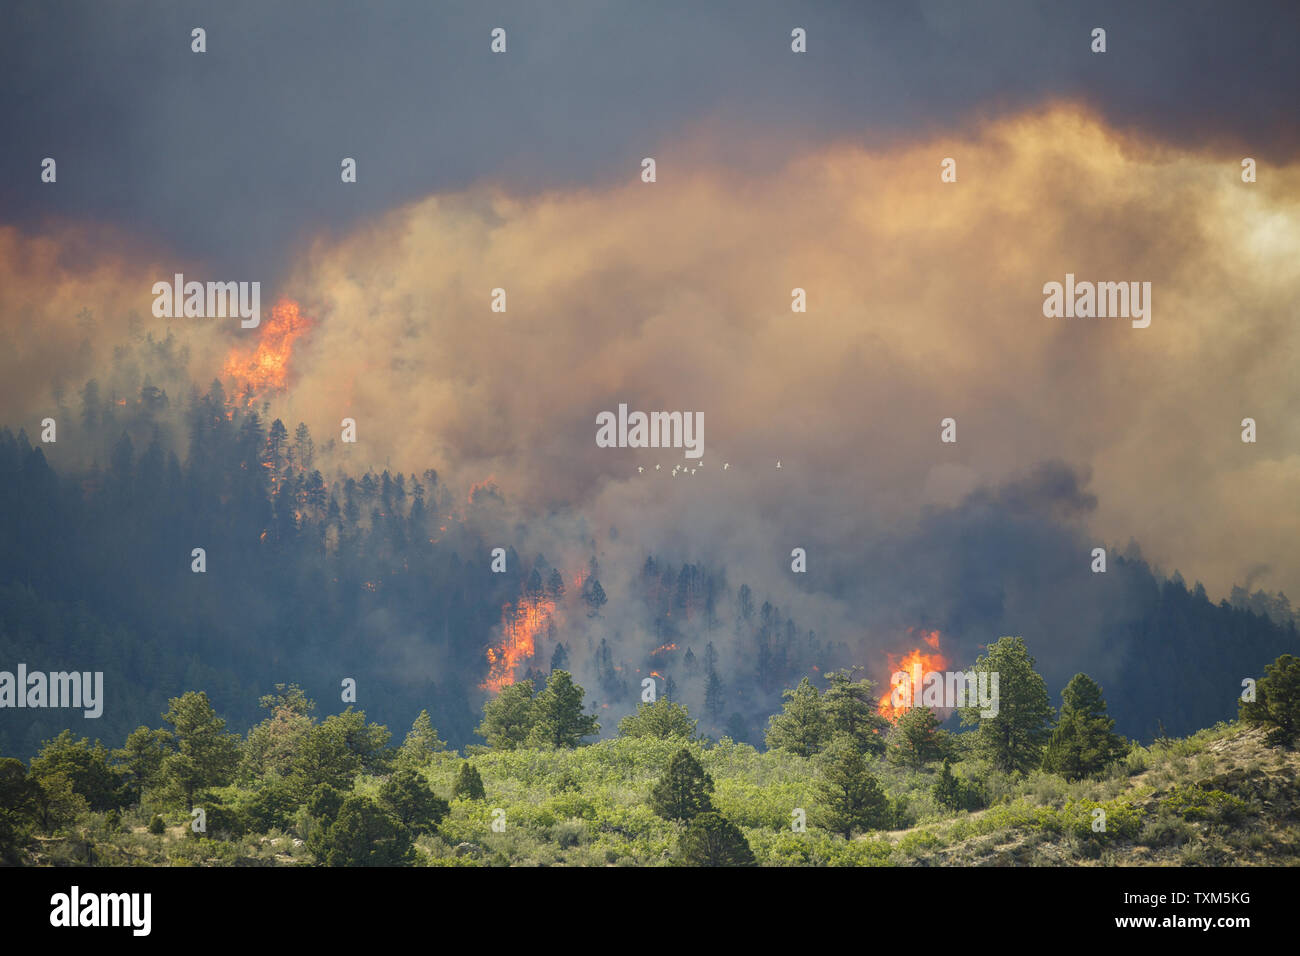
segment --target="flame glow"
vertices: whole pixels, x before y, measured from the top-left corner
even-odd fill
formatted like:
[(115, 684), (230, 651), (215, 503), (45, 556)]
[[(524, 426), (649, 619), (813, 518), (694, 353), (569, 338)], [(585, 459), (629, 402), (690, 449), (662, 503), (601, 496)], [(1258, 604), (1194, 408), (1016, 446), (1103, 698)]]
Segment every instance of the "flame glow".
[(257, 345), (251, 350), (237, 346), (232, 348), (224, 363), (222, 375), (236, 383), (233, 394), (247, 403), (266, 394), (286, 388), (289, 364), (295, 342), (311, 325), (310, 320), (301, 314), (298, 303), (289, 299), (281, 299), (272, 309), (269, 318), (262, 321)]
[[(935, 652), (926, 654), (919, 646), (901, 657), (891, 654), (887, 655), (889, 663), (889, 677), (898, 672), (906, 672), (910, 678), (912, 689), (920, 687), (925, 674), (945, 670), (949, 662), (939, 651), (940, 635), (938, 631), (922, 632), (923, 643)], [(890, 689), (879, 699), (878, 713), (894, 723), (914, 705), (910, 697), (897, 707), (892, 703), (893, 685), (887, 677), (886, 684)]]
[(480, 687), (497, 692), (514, 683), (519, 665), (533, 656), (536, 649), (536, 638), (543, 633), (555, 614), (556, 608), (555, 601), (545, 596), (534, 601), (523, 595), (518, 602), (504, 604), (502, 610), (502, 643), (497, 647), (488, 649), (489, 675)]

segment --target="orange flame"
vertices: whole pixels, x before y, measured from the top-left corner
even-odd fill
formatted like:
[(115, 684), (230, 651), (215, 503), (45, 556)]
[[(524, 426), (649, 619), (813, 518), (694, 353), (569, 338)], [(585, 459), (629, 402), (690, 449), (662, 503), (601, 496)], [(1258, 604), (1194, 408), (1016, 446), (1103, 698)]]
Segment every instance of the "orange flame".
[(295, 341), (311, 326), (310, 320), (301, 314), (298, 303), (290, 299), (282, 299), (272, 308), (270, 317), (262, 322), (257, 345), (251, 351), (238, 346), (233, 347), (225, 361), (221, 374), (235, 383), (234, 393), (250, 404), (256, 397), (275, 391), (283, 390), (287, 385), (288, 368)]
[(518, 666), (533, 656), (536, 648), (536, 638), (545, 631), (556, 610), (555, 602), (546, 596), (532, 601), (525, 595), (516, 604), (506, 603), (502, 609), (502, 642), (499, 648), (488, 648), (489, 675), (480, 687), (497, 692), (514, 683)]
[(670, 643), (668, 644), (662, 645), (651, 652), (651, 657), (663, 653), (677, 650), (679, 646), (675, 643)]
[(479, 492), (494, 493), (499, 493), (494, 474), (492, 474), (482, 481), (473, 483), (469, 491), (467, 498), (467, 504), (473, 504), (477, 495)]
[[(938, 651), (940, 635), (938, 631), (922, 632), (923, 643), (936, 652), (932, 654), (923, 652), (919, 646), (900, 658), (892, 654), (887, 655), (889, 663), (889, 678), (899, 671), (908, 673), (911, 689), (920, 687), (925, 674), (946, 669), (949, 661)], [(879, 700), (878, 713), (894, 723), (914, 705), (910, 696), (896, 707), (892, 702), (893, 684), (887, 679), (886, 684), (890, 689)]]

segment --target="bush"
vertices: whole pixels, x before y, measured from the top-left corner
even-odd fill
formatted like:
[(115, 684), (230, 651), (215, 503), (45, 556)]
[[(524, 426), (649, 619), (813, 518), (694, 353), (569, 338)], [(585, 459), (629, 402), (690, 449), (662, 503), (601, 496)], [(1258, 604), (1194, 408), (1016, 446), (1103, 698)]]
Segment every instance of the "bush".
[(150, 821), (148, 826), (148, 830), (151, 834), (158, 835), (162, 835), (165, 831), (166, 827), (163, 819), (160, 815), (155, 814)]
[(1162, 807), (1188, 821), (1204, 821), (1214, 823), (1235, 823), (1245, 818), (1249, 812), (1249, 806), (1239, 798), (1220, 790), (1206, 790), (1196, 787), (1175, 787), (1161, 803)]

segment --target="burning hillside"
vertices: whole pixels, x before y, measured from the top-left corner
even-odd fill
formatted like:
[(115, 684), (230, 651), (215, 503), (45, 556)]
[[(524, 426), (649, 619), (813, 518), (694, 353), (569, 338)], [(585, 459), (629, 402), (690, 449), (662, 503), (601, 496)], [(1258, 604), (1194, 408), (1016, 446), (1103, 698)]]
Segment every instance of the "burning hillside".
[(270, 318), (262, 323), (257, 343), (251, 350), (238, 346), (232, 348), (223, 365), (222, 376), (235, 382), (231, 397), (246, 404), (287, 387), (289, 366), (295, 342), (312, 324), (310, 319), (302, 315), (298, 303), (288, 298), (281, 300), (272, 308)]

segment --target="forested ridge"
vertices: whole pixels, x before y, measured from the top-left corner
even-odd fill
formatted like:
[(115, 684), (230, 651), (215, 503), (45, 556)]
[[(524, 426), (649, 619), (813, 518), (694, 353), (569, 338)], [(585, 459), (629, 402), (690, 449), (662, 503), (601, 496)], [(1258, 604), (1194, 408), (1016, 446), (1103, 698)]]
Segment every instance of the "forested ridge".
[[(436, 473), (347, 472), (347, 452), (330, 441), (318, 447), (305, 423), (290, 428), (217, 382), (201, 393), (174, 370), (173, 344), (148, 338), (119, 354), (112, 387), (86, 382), (73, 403), (56, 391), (59, 444), (33, 444), (24, 430), (0, 429), (0, 662), (51, 670), (103, 671), (109, 707), (93, 722), (68, 711), (32, 711), (0, 721), (0, 749), (26, 757), (66, 726), (113, 740), (153, 717), (184, 689), (202, 686), (236, 729), (247, 729), (258, 717), (256, 701), (277, 682), (297, 682), (320, 700), (335, 699), (343, 677), (357, 680), (361, 704), (380, 720), (401, 725), (426, 708), (454, 746), (467, 745), (494, 672), (488, 653), (508, 639), (513, 615), (553, 603), (508, 679), (540, 678), (558, 661), (587, 680), (598, 707), (618, 716), (636, 706), (646, 674), (700, 715), (705, 733), (761, 745), (765, 718), (797, 680), (856, 664), (878, 677), (882, 661), (863, 656), (860, 634), (821, 634), (734, 579), (744, 568), (705, 567), (683, 555), (645, 555), (640, 568), (601, 569), (594, 540), (560, 541), (561, 554), (518, 554), (509, 542), (514, 517), (495, 483), (453, 490)], [(1158, 733), (1187, 733), (1229, 717), (1239, 682), (1297, 644), (1294, 613), (1284, 595), (1238, 589), (1217, 604), (1176, 573), (1168, 579), (1133, 553), (1115, 557), (1096, 600), (1097, 628), (1114, 715), (1123, 733), (1149, 740)], [(964, 582), (960, 603), (922, 624), (983, 642), (998, 634), (1001, 587), (1033, 588), (1032, 581)], [(606, 571), (617, 571), (631, 586), (609, 593), (600, 583)], [(1028, 634), (1036, 654), (1053, 650), (1051, 634)], [(506, 548), (505, 572), (492, 573), (490, 551)], [(205, 573), (191, 569), (194, 548), (205, 550)], [(142, 362), (180, 399), (139, 372)], [(66, 456), (60, 471), (51, 466), (45, 451)]]

